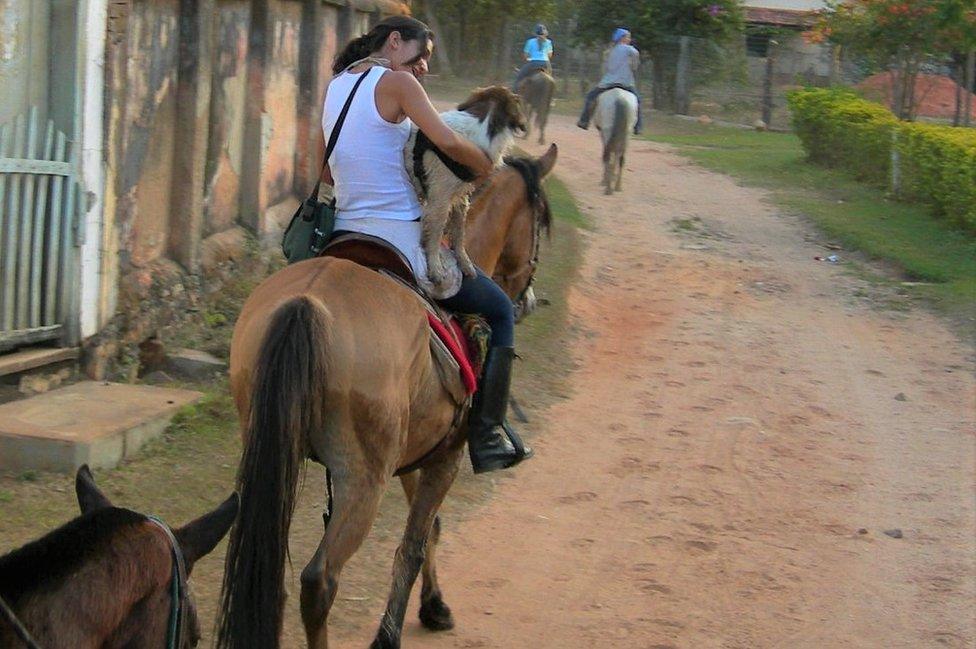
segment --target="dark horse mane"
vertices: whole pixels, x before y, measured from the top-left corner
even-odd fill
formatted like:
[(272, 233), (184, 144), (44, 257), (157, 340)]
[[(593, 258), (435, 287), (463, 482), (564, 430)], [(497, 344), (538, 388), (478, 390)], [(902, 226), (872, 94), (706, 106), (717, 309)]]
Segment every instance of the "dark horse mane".
[(522, 177), (526, 187), (527, 199), (530, 205), (537, 207), (536, 216), (542, 229), (549, 237), (552, 219), (551, 207), (544, 189), (538, 163), (530, 158), (518, 156), (505, 156), (504, 163), (518, 172)]
[(47, 590), (58, 584), (88, 561), (99, 554), (120, 529), (146, 521), (146, 517), (128, 509), (110, 507), (96, 510), (80, 516), (42, 537), (0, 557), (0, 594), (9, 604), (14, 605), (26, 595)]

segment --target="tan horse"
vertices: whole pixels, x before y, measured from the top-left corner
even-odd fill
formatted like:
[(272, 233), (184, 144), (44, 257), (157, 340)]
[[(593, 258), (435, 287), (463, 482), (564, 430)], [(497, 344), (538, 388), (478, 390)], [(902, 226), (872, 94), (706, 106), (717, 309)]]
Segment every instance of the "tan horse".
[[(235, 327), (231, 351), (231, 387), (238, 406), (245, 444), (239, 472), (241, 515), (230, 536), (216, 646), (237, 649), (278, 647), (285, 594), (283, 580), (289, 529), (302, 463), (309, 456), (327, 467), (329, 502), (324, 537), (301, 575), (301, 611), (309, 648), (327, 648), (327, 617), (335, 597), (342, 568), (368, 534), (387, 482), (399, 469), (420, 461), (419, 469), (401, 477), (411, 506), (406, 528), (394, 560), (392, 588), (373, 647), (398, 647), (408, 598), (418, 572), (423, 568), (421, 621), (432, 630), (452, 628), (453, 621), (437, 584), (434, 555), (438, 532), (435, 515), (458, 471), (465, 438), (463, 428), (452, 430), (456, 407), (441, 384), (429, 350), (426, 313), (410, 290), (372, 270), (342, 259), (317, 258), (289, 266), (264, 281), (249, 298)], [(544, 156), (498, 170), (474, 200), (468, 218), (466, 244), (473, 260), (487, 273), (496, 277), (513, 300), (526, 293), (534, 270), (539, 232), (548, 226), (548, 206), (539, 183), (553, 168), (557, 156), (555, 145)]]

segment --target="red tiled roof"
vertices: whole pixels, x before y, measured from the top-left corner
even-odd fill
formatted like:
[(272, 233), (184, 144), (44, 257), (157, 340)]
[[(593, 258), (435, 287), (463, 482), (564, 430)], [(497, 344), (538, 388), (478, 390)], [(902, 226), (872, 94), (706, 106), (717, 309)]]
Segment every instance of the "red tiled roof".
[(815, 19), (816, 12), (799, 10), (766, 8), (758, 7), (745, 7), (746, 23), (755, 23), (772, 25), (806, 27), (812, 25)]

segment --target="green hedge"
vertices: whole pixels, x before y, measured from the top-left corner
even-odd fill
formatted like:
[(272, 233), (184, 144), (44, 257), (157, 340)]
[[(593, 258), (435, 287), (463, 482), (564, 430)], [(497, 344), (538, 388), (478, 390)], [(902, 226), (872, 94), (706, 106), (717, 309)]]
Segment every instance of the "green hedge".
[(860, 179), (886, 189), (890, 184), (892, 149), (893, 142), (897, 142), (902, 197), (931, 204), (937, 214), (968, 230), (976, 232), (976, 129), (965, 129), (900, 121), (882, 105), (862, 99), (848, 89), (803, 89), (788, 94), (795, 130), (811, 160), (826, 166), (844, 169)]

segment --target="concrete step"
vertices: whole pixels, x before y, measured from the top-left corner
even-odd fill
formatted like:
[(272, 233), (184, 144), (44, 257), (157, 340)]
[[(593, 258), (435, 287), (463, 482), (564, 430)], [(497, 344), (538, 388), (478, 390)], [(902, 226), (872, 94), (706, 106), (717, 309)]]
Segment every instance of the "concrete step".
[(20, 471), (33, 470), (72, 472), (85, 463), (95, 468), (110, 468), (136, 453), (143, 444), (161, 434), (177, 410), (196, 401), (203, 396), (200, 392), (150, 386), (117, 384), (87, 381), (75, 384), (27, 399), (0, 405), (0, 470)]
[(28, 348), (12, 353), (0, 355), (0, 376), (9, 375), (68, 360), (73, 360), (79, 358), (79, 348), (54, 348), (37, 347)]

